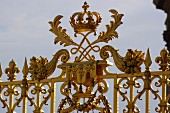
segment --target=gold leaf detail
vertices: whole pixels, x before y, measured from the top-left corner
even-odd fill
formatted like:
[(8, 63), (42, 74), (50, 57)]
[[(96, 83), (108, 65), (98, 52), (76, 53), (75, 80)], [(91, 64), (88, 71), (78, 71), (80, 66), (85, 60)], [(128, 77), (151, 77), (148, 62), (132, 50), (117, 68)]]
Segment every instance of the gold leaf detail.
[(71, 39), (69, 35), (67, 35), (66, 30), (67, 29), (62, 29), (62, 27), (58, 25), (62, 22), (58, 21), (64, 16), (59, 15), (55, 17), (53, 21), (54, 22), (50, 21), (49, 23), (51, 26), (51, 27), (50, 31), (56, 35), (57, 36), (54, 40), (54, 42), (56, 45), (59, 41), (61, 46), (63, 43), (65, 48), (65, 46), (74, 45), (79, 45), (77, 44)]
[(112, 40), (112, 38), (118, 38), (118, 34), (116, 30), (118, 26), (120, 26), (122, 23), (121, 18), (122, 20), (123, 14), (119, 14), (116, 10), (112, 9), (109, 11), (114, 15), (110, 16), (114, 18), (114, 21), (110, 21), (110, 25), (106, 25), (106, 27), (107, 31), (105, 33), (104, 31), (99, 33), (101, 34), (97, 37), (99, 38), (93, 43), (103, 42), (107, 42), (106, 43), (110, 40)]

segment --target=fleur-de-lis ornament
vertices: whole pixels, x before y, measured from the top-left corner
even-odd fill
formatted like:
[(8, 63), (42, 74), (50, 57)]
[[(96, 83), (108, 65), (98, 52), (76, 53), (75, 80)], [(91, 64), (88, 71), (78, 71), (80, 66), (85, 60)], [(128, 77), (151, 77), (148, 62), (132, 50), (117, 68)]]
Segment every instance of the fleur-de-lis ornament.
[(8, 79), (8, 80), (12, 81), (16, 79), (16, 74), (20, 72), (19, 68), (17, 67), (15, 61), (12, 59), (9, 63), (9, 68), (6, 68), (5, 71), (6, 75), (7, 73)]
[(161, 50), (160, 55), (160, 56), (155, 59), (156, 63), (158, 63), (160, 67), (159, 69), (163, 71), (167, 70), (168, 69), (169, 69), (170, 62), (170, 58), (168, 50), (166, 50), (165, 48)]

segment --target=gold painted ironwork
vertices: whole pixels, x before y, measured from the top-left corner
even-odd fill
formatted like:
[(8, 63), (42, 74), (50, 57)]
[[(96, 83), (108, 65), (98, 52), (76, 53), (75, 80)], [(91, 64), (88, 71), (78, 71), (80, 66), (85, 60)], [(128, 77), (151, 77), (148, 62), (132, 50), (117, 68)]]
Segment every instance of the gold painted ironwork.
[[(80, 53), (80, 55), (75, 58), (76, 59), (74, 60), (79, 62), (85, 60), (83, 59), (90, 60), (95, 60), (95, 59), (94, 55), (90, 55), (90, 53), (91, 51), (98, 52), (100, 51), (100, 46), (98, 46), (99, 42), (106, 42), (106, 43), (112, 39), (113, 37), (118, 38), (118, 34), (116, 31), (117, 27), (122, 24), (121, 19), (123, 15), (124, 14), (120, 14), (115, 10), (110, 10), (110, 12), (114, 15), (110, 16), (114, 18), (114, 21), (112, 21), (111, 20), (110, 25), (106, 25), (107, 31), (105, 32), (100, 32), (100, 34), (97, 39), (92, 42), (88, 39), (88, 35), (92, 33), (94, 33), (95, 36), (97, 27), (101, 21), (102, 19), (99, 14), (100, 13), (87, 11), (88, 7), (89, 7), (85, 1), (84, 6), (83, 4), (84, 12), (77, 12), (72, 15), (70, 19), (70, 23), (72, 27), (73, 27), (75, 32), (75, 36), (77, 37), (77, 33), (78, 34), (83, 36), (83, 38), (79, 44), (74, 41), (73, 40), (66, 32), (66, 29), (62, 29), (62, 28), (60, 25), (59, 27), (60, 21), (59, 21), (63, 16), (60, 15), (56, 16), (54, 20), (50, 22), (51, 27), (50, 31), (56, 35), (57, 36), (54, 41), (55, 44), (59, 42), (60, 42), (60, 45), (64, 44), (64, 46), (76, 46), (71, 49), (71, 53), (74, 54)], [(89, 46), (83, 47), (83, 45), (84, 41), (87, 41), (88, 45)], [(96, 18), (96, 20), (94, 19)], [(95, 18), (94, 17), (95, 15)]]
[[(169, 69), (170, 61), (170, 57), (168, 51), (164, 49), (160, 52), (160, 56), (156, 58), (156, 62), (160, 67), (160, 71), (151, 71), (150, 67), (153, 61), (150, 55), (149, 48), (147, 51), (145, 57), (143, 51), (128, 49), (124, 57), (119, 54), (117, 49), (110, 45), (98, 46), (102, 42), (106, 43), (114, 38), (118, 38), (118, 34), (116, 31), (117, 27), (122, 24), (121, 20), (124, 14), (120, 14), (115, 10), (110, 10), (114, 21), (111, 21), (110, 24), (106, 25), (106, 31), (101, 33), (97, 36), (97, 28), (101, 22), (102, 19), (99, 13), (88, 11), (89, 5), (85, 2), (83, 6), (84, 12), (77, 12), (72, 15), (70, 19), (70, 23), (75, 32), (75, 38), (79, 35), (83, 37), (80, 43), (73, 40), (59, 24), (62, 17), (61, 15), (55, 17), (55, 19), (49, 23), (51, 27), (50, 31), (56, 35), (54, 42), (56, 45), (60, 41), (60, 45), (69, 46), (71, 47), (70, 52), (66, 49), (62, 49), (57, 52), (50, 61), (43, 57), (37, 58), (33, 56), (30, 60), (28, 67), (28, 65), (26, 57), (22, 71), (23, 75), (22, 80), (16, 80), (16, 75), (20, 72), (14, 60), (9, 63), (9, 67), (5, 69), (5, 74), (7, 74), (7, 81), (4, 82), (1, 80), (3, 72), (0, 64), (0, 102), (4, 105), (0, 109), (5, 109), (7, 113), (14, 113), (17, 107), (22, 107), (22, 113), (32, 112), (35, 113), (45, 113), (49, 112), (42, 108), (47, 104), (51, 113), (57, 113), (86, 112), (115, 113), (138, 113), (142, 112), (149, 113), (152, 111), (160, 113), (169, 113), (170, 111), (168, 100), (170, 100), (170, 94), (166, 94), (166, 88), (169, 84), (170, 73)], [(110, 66), (112, 68), (112, 63), (108, 61), (110, 57), (113, 58), (114, 64), (122, 73), (118, 74), (109, 72), (107, 68)], [(113, 81), (113, 95), (109, 95), (109, 100), (107, 97), (109, 86), (107, 81), (108, 79)], [(137, 103), (141, 101), (143, 95), (145, 97), (145, 109), (141, 111)], [(50, 77), (54, 72), (54, 70), (62, 70), (61, 74), (56, 73), (60, 75), (54, 77)], [(119, 101), (121, 103), (120, 96), (127, 106), (119, 108)], [(154, 100), (158, 101), (157, 107), (153, 108), (149, 107)], [(97, 60), (93, 54), (93, 52), (99, 52), (101, 59)], [(92, 32), (97, 38), (92, 41), (88, 38)], [(32, 106), (33, 110), (29, 111), (27, 107), (28, 102)], [(71, 54), (76, 55), (75, 60), (71, 62)], [(145, 71), (142, 72), (141, 64), (145, 66)], [(61, 87), (56, 87), (56, 83), (61, 83)], [(154, 97), (151, 101), (150, 94), (154, 95)], [(56, 101), (61, 102), (56, 106)], [(60, 92), (62, 96), (57, 96)], [(161, 90), (155, 90), (155, 87)], [(84, 44), (86, 40), (87, 45)], [(60, 63), (57, 62), (61, 59)], [(113, 103), (113, 106), (109, 103)]]
[(16, 64), (14, 60), (12, 60), (11, 62), (10, 60), (9, 66), (10, 67), (5, 69), (5, 73), (7, 74), (8, 78), (8, 80), (12, 81), (16, 79), (16, 73), (19, 73), (20, 71), (18, 67), (16, 67)]

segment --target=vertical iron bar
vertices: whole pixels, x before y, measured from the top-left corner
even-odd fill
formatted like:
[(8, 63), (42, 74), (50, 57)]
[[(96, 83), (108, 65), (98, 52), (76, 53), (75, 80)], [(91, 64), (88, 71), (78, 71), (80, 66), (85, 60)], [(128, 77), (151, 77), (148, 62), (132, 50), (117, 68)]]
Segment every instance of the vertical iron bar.
[(118, 89), (119, 87), (117, 83), (118, 81), (117, 82), (117, 77), (118, 76), (114, 77), (114, 83), (113, 81), (114, 91), (114, 96), (113, 100), (114, 106), (113, 104), (114, 108), (114, 113), (117, 113), (118, 111), (118, 103), (119, 105), (118, 100)]
[[(12, 112), (13, 102), (13, 97), (14, 97), (12, 92), (10, 92), (10, 96), (9, 99), (10, 97), (9, 102), (9, 107), (10, 111), (8, 112)], [(12, 90), (12, 83), (10, 86), (10, 90)]]
[(146, 92), (146, 98), (145, 96), (146, 100), (145, 103), (146, 101), (145, 105), (146, 103), (145, 107), (146, 105), (145, 113), (150, 113), (150, 94), (151, 86), (151, 82), (150, 78), (151, 80), (151, 75), (149, 67), (147, 67), (145, 73), (144, 87), (144, 88)]
[(150, 90), (148, 89), (146, 89), (146, 102), (145, 107), (146, 105), (146, 109), (145, 113), (150, 113)]
[(166, 81), (165, 83), (166, 79), (166, 75), (162, 75), (162, 105), (163, 103), (162, 109), (162, 113), (165, 113), (166, 111)]
[[(39, 110), (36, 110), (40, 113), (41, 110), (39, 109), (40, 107), (41, 102), (40, 104), (41, 97), (40, 90), (41, 89), (38, 89), (37, 92), (37, 108), (35, 108)], [(40, 82), (37, 83), (37, 88), (41, 88), (40, 87)]]
[(56, 102), (56, 84), (52, 79), (51, 86), (52, 90), (53, 88), (53, 92), (51, 92), (51, 107), (50, 105), (51, 109), (50, 107), (50, 113), (55, 113), (55, 108), (56, 104), (55, 106)]
[(26, 97), (23, 97), (23, 112), (21, 113), (27, 113), (27, 101)]
[(129, 108), (129, 113), (133, 113), (134, 110), (133, 106), (134, 106), (133, 100), (134, 96), (134, 91), (133, 84), (131, 82), (133, 82), (133, 76), (131, 74), (130, 78), (130, 108), (129, 106), (130, 110)]

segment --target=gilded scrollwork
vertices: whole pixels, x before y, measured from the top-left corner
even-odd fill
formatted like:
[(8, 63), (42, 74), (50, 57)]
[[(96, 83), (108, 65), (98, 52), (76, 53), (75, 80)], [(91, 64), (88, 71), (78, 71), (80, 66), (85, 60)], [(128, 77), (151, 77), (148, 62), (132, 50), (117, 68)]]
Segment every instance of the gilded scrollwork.
[[(144, 59), (144, 53), (141, 51), (129, 49), (124, 57), (119, 54), (119, 51), (110, 45), (100, 46), (99, 43), (107, 43), (111, 40), (118, 37), (117, 29), (122, 23), (123, 14), (119, 14), (116, 10), (112, 9), (110, 11), (112, 14), (113, 21), (106, 25), (106, 31), (101, 32), (98, 36), (96, 31), (102, 19), (99, 13), (88, 11), (89, 6), (86, 1), (82, 7), (85, 12), (77, 12), (72, 15), (70, 19), (70, 23), (75, 32), (75, 37), (82, 36), (80, 43), (72, 39), (60, 25), (60, 21), (63, 16), (59, 15), (55, 17), (53, 21), (49, 22), (51, 27), (50, 31), (55, 34), (54, 44), (59, 43), (65, 47), (70, 46), (70, 50), (65, 49), (61, 49), (53, 55), (52, 59), (48, 61), (47, 58), (41, 57), (40, 58), (32, 57), (28, 66), (26, 57), (22, 72), (23, 76), (22, 80), (15, 80), (17, 75), (20, 71), (13, 59), (9, 64), (9, 67), (5, 69), (5, 74), (7, 74), (9, 82), (2, 82), (2, 69), (0, 64), (0, 100), (2, 107), (6, 109), (7, 113), (14, 113), (17, 107), (22, 107), (22, 112), (27, 113), (27, 102), (33, 107), (33, 113), (43, 113), (48, 111), (43, 111), (43, 107), (50, 102), (50, 113), (55, 112), (55, 101), (60, 101), (57, 111), (58, 113), (83, 112), (91, 112), (112, 113), (118, 113), (118, 106), (121, 98), (125, 106), (121, 107), (123, 113), (138, 113), (142, 112), (149, 113), (155, 109), (155, 112), (162, 113), (170, 113), (170, 107), (169, 103), (170, 99), (170, 94), (166, 94), (166, 89), (169, 84), (170, 73), (169, 69), (170, 63), (170, 58), (169, 53), (165, 48), (160, 52), (160, 56), (155, 59), (156, 63), (158, 63), (160, 67), (160, 71), (151, 71), (152, 60), (148, 49), (146, 55)], [(113, 66), (108, 60), (109, 57), (113, 58), (115, 65), (122, 73), (110, 73), (107, 66)], [(109, 99), (106, 97), (111, 83), (113, 83), (113, 97), (109, 94)], [(52, 78), (51, 76), (55, 70), (61, 68), (61, 74)], [(142, 101), (145, 102), (145, 109), (140, 109), (138, 102)], [(97, 60), (93, 53), (97, 53), (98, 51), (102, 60)], [(59, 100), (61, 98), (56, 97), (58, 89), (59, 89), (63, 99)], [(150, 107), (150, 103), (155, 101), (155, 104), (157, 104), (155, 108)], [(69, 61), (71, 57), (70, 54), (75, 55), (73, 63)], [(144, 72), (142, 72), (141, 66), (144, 62), (145, 68)], [(108, 102), (113, 99), (113, 106)], [(107, 79), (114, 81), (108, 84)], [(57, 87), (57, 83), (61, 83), (61, 87)], [(92, 38), (96, 35), (98, 39)], [(153, 95), (152, 102), (150, 99)], [(92, 42), (89, 37), (93, 39)], [(94, 33), (94, 35), (90, 34)], [(31, 77), (27, 76), (31, 75)]]
[(48, 105), (47, 102), (51, 97), (51, 93), (54, 92), (54, 89), (52, 89), (49, 83), (46, 83), (42, 85), (42, 88), (45, 84), (46, 85), (48, 86), (48, 90), (46, 89), (42, 89), (42, 94), (47, 94), (47, 96), (43, 96), (43, 100), (44, 99), (41, 103), (40, 105), (40, 109), (42, 109), (43, 105)]
[[(16, 102), (13, 104), (12, 111), (14, 111), (16, 106), (18, 107), (22, 107), (20, 105), (21, 100), (22, 102), (23, 97), (21, 95), (18, 99), (17, 97), (15, 98)], [(19, 85), (17, 85), (14, 87), (15, 89), (18, 88), (22, 91), (22, 87)], [(14, 93), (15, 96), (20, 96), (18, 95), (22, 93), (19, 93), (19, 91), (16, 91), (16, 94)]]
[[(123, 113), (128, 113), (130, 112), (139, 113), (140, 111), (137, 105), (135, 105), (136, 101), (136, 99), (140, 99), (136, 97), (139, 97), (137, 96), (135, 97), (133, 101), (133, 98), (129, 98), (128, 95), (128, 89), (129, 91), (132, 87), (132, 86), (136, 88), (140, 88), (141, 87), (136, 80), (140, 79), (138, 78), (137, 78), (132, 81), (128, 78), (121, 78), (118, 82), (118, 88), (117, 86), (118, 92), (122, 98), (122, 101), (126, 101), (127, 103), (126, 108), (123, 109)], [(122, 87), (121, 85), (122, 83)]]
[[(59, 42), (60, 42), (60, 45), (64, 44), (64, 48), (66, 46), (75, 46), (70, 50), (72, 54), (75, 54), (80, 53), (80, 55), (75, 57), (75, 61), (80, 62), (84, 60), (84, 59), (89, 60), (94, 60), (96, 56), (89, 54), (93, 51), (94, 52), (99, 52), (100, 50), (100, 46), (98, 46), (98, 43), (102, 42), (106, 42), (107, 43), (114, 38), (118, 38), (118, 34), (116, 30), (122, 23), (121, 18), (122, 20), (123, 14), (119, 14), (116, 10), (112, 9), (109, 11), (113, 14), (112, 15), (111, 17), (115, 20), (114, 21), (110, 21), (110, 25), (106, 25), (106, 32), (100, 32), (100, 34), (97, 39), (92, 42), (91, 43), (87, 36), (94, 32), (94, 36), (98, 35), (96, 33), (97, 28), (101, 22), (102, 18), (101, 18), (99, 13), (95, 12), (87, 11), (89, 7), (89, 6), (86, 1), (84, 4), (82, 7), (84, 10), (84, 12), (77, 12), (72, 15), (70, 19), (70, 23), (71, 25), (74, 29), (75, 33), (75, 37), (77, 37), (77, 33), (78, 34), (84, 37), (83, 38), (80, 43), (80, 44), (77, 43), (67, 34), (65, 29), (62, 29), (62, 27), (58, 25), (61, 23), (60, 20), (63, 16), (60, 15), (56, 16), (54, 20), (49, 22), (52, 28), (49, 30), (57, 36), (54, 41), (55, 44)], [(88, 44), (85, 48), (83, 44), (84, 44), (85, 40)]]
[[(167, 81), (166, 76), (167, 75), (155, 75), (153, 76), (150, 69), (150, 66), (152, 63), (150, 56), (149, 49), (148, 49), (145, 60), (145, 63), (146, 69), (143, 75), (141, 76), (134, 76), (133, 74), (126, 78), (120, 77), (120, 79), (118, 79), (118, 83), (115, 87), (115, 89), (117, 89), (122, 98), (122, 101), (126, 101), (127, 103), (126, 109), (123, 110), (124, 113), (134, 112), (135, 113), (139, 113), (141, 112), (139, 108), (136, 104), (137, 101), (141, 101), (143, 99), (142, 97), (144, 94), (146, 99), (145, 101), (146, 105), (149, 105), (146, 107), (146, 111), (149, 110), (150, 106), (149, 107), (150, 94), (153, 94), (154, 98), (153, 99), (158, 101), (158, 107), (154, 108), (156, 112), (160, 112), (164, 111), (168, 112), (167, 106), (168, 106), (165, 93), (163, 90), (161, 95), (160, 92), (158, 89), (154, 89), (154, 87), (159, 88), (166, 88)], [(134, 92), (134, 88), (137, 89), (141, 89), (136, 91), (138, 92)], [(130, 91), (130, 96), (128, 95), (128, 91)], [(136, 81), (141, 81), (140, 83)], [(122, 83), (122, 87), (121, 85)], [(142, 84), (144, 85), (141, 85)]]
[[(27, 97), (31, 104), (30, 105), (30, 106), (34, 106), (35, 109), (34, 112), (42, 112), (42, 109), (43, 105), (48, 105), (47, 103), (48, 101), (51, 97), (51, 93), (55, 92), (54, 91), (54, 89), (52, 89), (50, 83), (40, 83), (42, 84), (36, 83), (38, 84), (33, 84), (29, 86), (28, 87), (28, 91), (30, 91), (32, 95), (36, 95), (36, 96), (39, 95), (36, 99), (38, 102), (39, 100), (39, 104), (36, 103), (34, 96), (31, 98), (29, 98), (31, 97), (27, 95)], [(41, 97), (42, 94), (42, 99)], [(47, 88), (44, 88), (45, 87)]]
[(61, 57), (61, 61), (64, 63), (67, 63), (65, 62), (69, 61), (70, 57), (70, 55), (68, 51), (64, 49), (59, 50), (56, 54), (55, 54), (50, 62), (47, 62), (49, 61), (45, 58), (41, 57), (39, 59), (35, 57), (33, 57), (30, 59), (30, 63), (29, 72), (31, 75), (32, 80), (40, 80), (38, 81), (45, 79), (51, 75), (55, 70), (60, 57)]
[(128, 50), (125, 57), (122, 57), (115, 48), (109, 45), (105, 45), (107, 46), (102, 47), (100, 51), (100, 55), (103, 60), (107, 60), (109, 57), (109, 53), (107, 52), (108, 50), (111, 54), (111, 55), (113, 58), (115, 64), (120, 71), (130, 74), (131, 73), (137, 73), (141, 72), (141, 67), (139, 67), (143, 64), (144, 60), (144, 53), (143, 55), (142, 51), (136, 51), (138, 50), (132, 51), (134, 50), (128, 49)]
[[(130, 79), (128, 78), (120, 78), (120, 79), (118, 83), (118, 87), (114, 87), (118, 89), (118, 91), (122, 98), (122, 101), (127, 101), (127, 109), (124, 109), (123, 112), (125, 113), (129, 113), (131, 109), (134, 113), (139, 113), (141, 112), (137, 105), (136, 104), (137, 100), (141, 101), (142, 99), (143, 101), (142, 95), (145, 95), (147, 96), (145, 97), (147, 98), (149, 95), (146, 95), (148, 90), (150, 95), (151, 93), (152, 93), (154, 97), (153, 99), (158, 101), (158, 107), (155, 108), (156, 113), (157, 112), (161, 112), (164, 107), (165, 109), (165, 111), (168, 112), (167, 105), (168, 107), (167, 100), (163, 100), (163, 99), (158, 89), (156, 90), (152, 87), (161, 88), (163, 85), (163, 81), (165, 85), (167, 81), (163, 80), (163, 76), (155, 75), (157, 76), (151, 76), (151, 73), (145, 72), (145, 77), (134, 77), (134, 83), (130, 82)], [(133, 86), (135, 88), (139, 88), (142, 90), (137, 90), (136, 94), (132, 99), (133, 100), (132, 102), (130, 97), (127, 93), (127, 90), (129, 90), (133, 87), (130, 86)], [(143, 84), (145, 85), (141, 85), (136, 81), (138, 80), (143, 81)], [(123, 83), (123, 87), (119, 84)], [(132, 94), (131, 91), (130, 94)], [(127, 82), (122, 82), (125, 81)], [(146, 101), (148, 100), (144, 100)], [(155, 86), (152, 86), (153, 85)]]
[[(160, 83), (160, 80), (162, 80), (162, 78), (159, 74), (158, 76), (155, 76), (151, 78), (151, 83), (153, 83), (153, 84), (157, 89), (153, 89), (152, 86), (150, 90), (151, 92), (154, 96), (154, 98), (153, 99), (158, 101), (158, 105), (155, 109), (156, 112), (160, 113), (163, 106), (161, 106), (164, 102), (163, 103), (164, 99), (163, 101), (162, 98), (160, 94), (159, 95), (160, 91), (158, 89), (160, 87), (162, 87), (162, 83)], [(154, 81), (155, 80), (157, 81)]]
[(6, 106), (9, 111), (9, 106), (7, 102), (7, 98), (3, 99), (2, 95), (6, 96), (4, 95), (6, 95), (6, 92), (2, 90), (5, 90), (9, 88), (8, 86), (0, 86), (0, 100), (2, 103), (3, 104), (2, 108), (6, 108)]
[[(2, 108), (7, 108), (7, 111), (10, 112), (14, 112), (14, 111), (17, 105), (17, 107), (21, 107), (19, 105), (22, 100), (21, 98), (17, 98), (19, 96), (20, 96), (21, 93), (20, 92), (17, 88), (21, 89), (22, 90), (20, 85), (14, 85), (13, 87), (9, 86), (5, 86), (0, 88), (0, 93), (1, 93), (0, 97), (0, 101), (1, 101), (3, 105)], [(12, 104), (10, 104), (11, 102), (10, 103), (10, 98), (12, 98), (11, 94), (12, 95), (16, 97), (16, 98), (15, 97), (16, 102)], [(5, 97), (5, 99), (2, 98)]]

